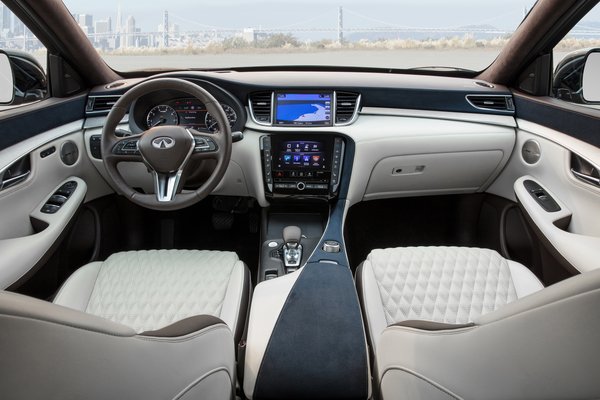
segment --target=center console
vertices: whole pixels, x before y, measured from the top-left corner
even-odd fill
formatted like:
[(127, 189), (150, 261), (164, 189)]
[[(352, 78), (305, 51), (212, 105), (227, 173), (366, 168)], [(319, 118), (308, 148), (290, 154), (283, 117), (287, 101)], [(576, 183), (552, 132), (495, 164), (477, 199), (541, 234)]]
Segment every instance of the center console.
[(265, 189), (267, 197), (290, 197), (290, 196), (335, 198), (338, 194), (345, 146), (343, 137), (332, 134), (283, 134), (262, 135), (261, 140), (261, 151)]
[[(330, 200), (335, 200), (339, 196), (344, 155), (346, 148), (346, 140), (342, 135), (325, 133), (292, 133), (278, 132), (260, 137), (260, 146), (263, 168), (263, 181), (266, 195), (271, 201), (271, 207), (263, 213), (262, 247), (258, 281), (273, 279), (293, 272), (306, 263), (320, 241), (328, 221), (330, 209)], [(296, 234), (290, 236), (291, 231)]]

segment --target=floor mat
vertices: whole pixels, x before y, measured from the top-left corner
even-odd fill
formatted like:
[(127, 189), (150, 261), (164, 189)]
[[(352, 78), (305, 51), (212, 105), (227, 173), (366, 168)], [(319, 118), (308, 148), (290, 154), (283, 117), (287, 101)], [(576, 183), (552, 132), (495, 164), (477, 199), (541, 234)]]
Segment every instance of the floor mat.
[(405, 246), (473, 246), (477, 244), (477, 226), (483, 195), (451, 195), (447, 196), (437, 196), (368, 201), (359, 203), (350, 208), (345, 225), (345, 238), (350, 263), (353, 270), (364, 260), (372, 249)]

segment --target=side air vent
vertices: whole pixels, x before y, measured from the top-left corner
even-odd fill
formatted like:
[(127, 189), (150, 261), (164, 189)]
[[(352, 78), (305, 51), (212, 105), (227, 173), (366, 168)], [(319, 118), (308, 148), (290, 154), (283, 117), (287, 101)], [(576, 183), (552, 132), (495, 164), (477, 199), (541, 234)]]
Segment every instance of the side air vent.
[(265, 125), (270, 125), (272, 122), (272, 114), (273, 92), (261, 92), (259, 93), (255, 93), (250, 95), (249, 102), (251, 114), (253, 118), (257, 123)]
[(86, 113), (103, 113), (109, 111), (118, 100), (119, 100), (120, 96), (89, 96), (86, 107)]
[(511, 95), (467, 95), (466, 98), (469, 103), (474, 107), (478, 109), (485, 110), (499, 111), (508, 112), (514, 112), (514, 103)]
[(358, 110), (359, 99), (360, 95), (356, 93), (344, 92), (336, 92), (335, 113), (335, 123), (342, 125), (351, 123), (355, 117)]

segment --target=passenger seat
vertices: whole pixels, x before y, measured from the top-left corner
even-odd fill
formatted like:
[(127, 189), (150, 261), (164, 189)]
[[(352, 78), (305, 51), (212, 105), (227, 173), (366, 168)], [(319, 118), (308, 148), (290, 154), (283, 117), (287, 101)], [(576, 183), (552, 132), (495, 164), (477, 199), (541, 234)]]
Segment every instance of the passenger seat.
[(597, 398), (600, 394), (600, 384), (595, 376), (599, 367), (600, 351), (596, 336), (600, 328), (600, 314), (596, 311), (600, 300), (600, 271), (594, 271), (574, 277), (545, 289), (538, 279), (524, 265), (505, 259), (493, 250), (457, 247), (408, 247), (373, 250), (357, 270), (356, 279), (371, 347), (375, 356), (374, 387), (381, 399), (457, 399)]

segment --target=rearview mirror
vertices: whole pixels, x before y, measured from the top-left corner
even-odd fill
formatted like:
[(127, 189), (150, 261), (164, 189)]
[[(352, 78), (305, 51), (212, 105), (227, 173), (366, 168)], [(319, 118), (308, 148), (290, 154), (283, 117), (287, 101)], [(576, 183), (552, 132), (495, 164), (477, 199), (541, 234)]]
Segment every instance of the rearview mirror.
[(12, 104), (14, 97), (14, 77), (12, 69), (10, 60), (7, 54), (1, 51), (0, 52), (0, 104)]
[(600, 103), (600, 49), (592, 49), (586, 56), (583, 73), (582, 84), (582, 96), (586, 103)]

